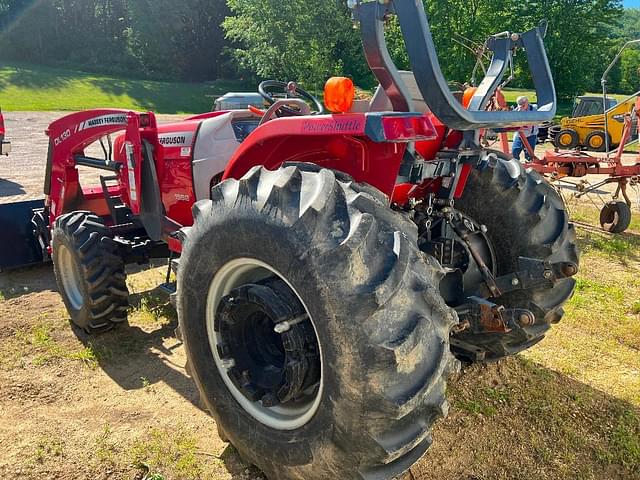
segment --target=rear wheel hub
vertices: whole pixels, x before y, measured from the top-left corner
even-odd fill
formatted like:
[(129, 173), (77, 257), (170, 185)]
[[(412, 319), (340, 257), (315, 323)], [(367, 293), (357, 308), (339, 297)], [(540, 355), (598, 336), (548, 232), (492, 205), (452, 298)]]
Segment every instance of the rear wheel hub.
[(318, 407), (322, 393), (321, 350), (314, 325), (303, 303), (290, 285), (266, 264), (253, 259), (238, 259), (229, 263), (216, 274), (210, 287), (207, 327), (215, 364), (230, 392), (249, 414), (268, 426), (281, 430), (291, 430), (301, 427), (311, 419)]
[(247, 284), (235, 289), (219, 303), (217, 318), (217, 325), (222, 341), (218, 346), (220, 356), (230, 367), (228, 373), (234, 383), (247, 398), (253, 401), (261, 401), (264, 406), (274, 406), (304, 397), (305, 391), (319, 382), (320, 376), (318, 347), (313, 328), (302, 305), (282, 280), (272, 279), (260, 284)]

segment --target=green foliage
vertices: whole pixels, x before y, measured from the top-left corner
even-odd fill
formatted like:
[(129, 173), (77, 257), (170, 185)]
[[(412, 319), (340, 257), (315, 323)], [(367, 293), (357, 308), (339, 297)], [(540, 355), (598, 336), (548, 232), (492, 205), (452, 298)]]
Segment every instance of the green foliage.
[[(359, 33), (344, 0), (317, 1), (309, 0), (182, 0), (0, 0), (0, 58), (128, 76), (189, 81), (241, 76), (295, 80), (317, 90), (330, 75), (348, 75), (362, 88), (371, 88), (375, 83), (363, 57)], [(546, 18), (550, 25), (545, 42), (559, 97), (565, 100), (588, 91), (598, 91), (600, 76), (625, 39), (640, 38), (640, 10), (623, 11), (620, 0), (441, 0), (425, 2), (443, 71), (450, 81), (470, 82), (476, 55), (458, 43), (465, 37), (481, 45), (490, 34), (502, 31), (525, 31)], [(640, 87), (640, 51), (633, 50), (626, 53), (611, 74), (610, 90), (631, 93)], [(396, 21), (388, 21), (387, 34), (391, 54), (401, 68), (409, 68), (402, 35)], [(513, 88), (531, 88), (531, 82), (525, 55), (518, 55)]]
[(99, 72), (174, 79), (199, 80), (218, 78), (223, 72), (224, 39), (220, 24), (228, 12), (225, 0), (185, 0), (178, 2), (171, 0), (38, 0), (0, 0), (0, 55), (5, 59), (61, 66), (70, 66)]
[(301, 81), (314, 89), (322, 86), (328, 77), (338, 74), (351, 75), (360, 85), (371, 83), (363, 61), (358, 33), (354, 30), (348, 9), (334, 1), (322, 2), (307, 0), (292, 0), (285, 2), (278, 0), (229, 0), (228, 4), (234, 16), (227, 18), (223, 24), (228, 38), (237, 44), (233, 54), (241, 66), (255, 72), (259, 77)]
[[(543, 18), (550, 22), (546, 41), (551, 65), (560, 97), (568, 98), (598, 87), (598, 78), (617, 41), (610, 36), (612, 26), (621, 13), (619, 0), (489, 0), (482, 1), (443, 0), (436, 2), (427, 2), (426, 7), (444, 75), (451, 81), (469, 82), (476, 61), (475, 54), (459, 44), (465, 37), (481, 44), (489, 35), (503, 30), (522, 31), (535, 27)], [(238, 44), (235, 53), (242, 65), (264, 77), (277, 76), (302, 80), (318, 85), (331, 74), (340, 73), (350, 75), (359, 83), (368, 83), (368, 77), (362, 74), (365, 68), (359, 45), (358, 31), (354, 31), (348, 10), (330, 2), (317, 3), (310, 0), (293, 0), (285, 3), (274, 0), (228, 0), (233, 16), (226, 20), (224, 26), (228, 37)], [(390, 53), (400, 68), (409, 68), (402, 35), (396, 19), (388, 21), (387, 32)], [(525, 59), (521, 54), (518, 58), (515, 86), (530, 87), (530, 79)]]

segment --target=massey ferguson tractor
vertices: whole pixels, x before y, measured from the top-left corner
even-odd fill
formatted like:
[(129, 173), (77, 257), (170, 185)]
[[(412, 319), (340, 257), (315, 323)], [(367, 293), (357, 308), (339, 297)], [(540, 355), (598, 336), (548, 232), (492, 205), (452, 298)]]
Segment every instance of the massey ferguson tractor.
[(0, 108), (0, 156), (5, 155), (9, 155), (11, 151), (11, 143), (7, 140), (5, 140), (6, 132), (4, 121), (4, 117)]
[[(336, 77), (327, 82), (324, 104), (292, 83), (265, 82), (259, 87), (270, 108), (210, 112), (169, 125), (158, 125), (154, 114), (114, 110), (95, 110), (70, 115), (50, 124), (44, 208), (34, 211), (33, 230), (44, 257), (52, 256), (58, 286), (74, 325), (92, 334), (105, 331), (126, 321), (129, 308), (125, 266), (158, 257), (170, 260), (166, 288), (175, 302), (191, 374), (223, 437), (271, 479), (391, 479), (405, 472), (430, 447), (432, 424), (446, 413), (445, 378), (459, 368), (459, 361), (489, 363), (536, 345), (563, 314), (562, 306), (573, 292), (578, 263), (574, 232), (560, 197), (541, 177), (500, 152), (481, 149), (478, 142), (480, 128), (514, 128), (551, 120), (555, 112), (555, 91), (543, 44), (544, 28), (492, 37), (488, 44), (494, 61), (466, 109), (452, 94), (442, 74), (422, 1), (392, 0), (384, 2), (353, 2), (354, 16), (360, 23), (366, 57), (381, 85), (369, 105), (354, 107), (352, 82)], [(540, 107), (535, 113), (485, 110), (517, 48), (526, 51)], [(397, 14), (414, 72), (399, 72), (391, 61), (384, 38), (384, 23), (389, 16)], [(79, 166), (105, 171), (97, 185), (80, 185)], [(107, 136), (116, 136), (101, 159), (86, 155), (87, 147)]]

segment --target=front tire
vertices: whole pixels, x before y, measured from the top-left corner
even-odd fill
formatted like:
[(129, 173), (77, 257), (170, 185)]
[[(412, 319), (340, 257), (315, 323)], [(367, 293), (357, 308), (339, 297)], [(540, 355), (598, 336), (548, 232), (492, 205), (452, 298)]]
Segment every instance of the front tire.
[(563, 149), (575, 149), (580, 143), (580, 139), (578, 134), (575, 130), (571, 129), (565, 129), (558, 132), (554, 139), (554, 143), (556, 147)]
[[(462, 198), (456, 201), (456, 207), (477, 222), (487, 227), (487, 235), (495, 250), (497, 262), (497, 277), (518, 271), (518, 257), (526, 257), (556, 263), (562, 262), (579, 263), (574, 226), (570, 223), (562, 198), (545, 179), (533, 170), (526, 170), (517, 160), (497, 152), (499, 159), (495, 167), (472, 171)], [(486, 360), (491, 361), (523, 351), (541, 341), (553, 323), (559, 322), (564, 313), (562, 306), (572, 295), (575, 285), (574, 278), (565, 278), (557, 281), (554, 285), (516, 291), (504, 295), (493, 301), (508, 308), (520, 308), (530, 310), (535, 315), (535, 323), (530, 326), (519, 326), (508, 333), (472, 334), (465, 331), (455, 337), (484, 351)], [(465, 351), (457, 353), (468, 359)]]
[[(213, 188), (213, 200), (200, 202), (194, 208), (195, 226), (187, 231), (178, 277), (178, 307), (180, 326), (193, 376), (205, 403), (227, 437), (241, 455), (274, 479), (389, 479), (407, 470), (430, 447), (432, 422), (446, 414), (445, 383), (447, 373), (459, 365), (449, 351), (449, 331), (458, 319), (440, 296), (436, 286), (444, 272), (434, 260), (424, 260), (416, 246), (416, 226), (383, 203), (383, 197), (328, 170), (307, 169), (290, 166), (272, 172), (256, 166), (241, 180), (228, 180)], [(302, 345), (306, 364), (299, 371), (298, 403), (284, 395), (284, 403), (270, 394), (264, 371), (279, 372), (291, 352)], [(286, 321), (299, 327), (299, 343), (284, 339), (282, 349), (269, 331), (289, 315)], [(268, 329), (252, 314), (258, 311), (266, 314)], [(289, 392), (290, 382), (283, 382), (273, 391)], [(276, 319), (274, 312), (289, 312)], [(234, 371), (239, 364), (246, 372)], [(262, 372), (256, 365), (267, 365)]]
[(63, 215), (56, 220), (52, 235), (52, 257), (57, 285), (69, 314), (73, 323), (90, 334), (107, 331), (127, 320), (128, 304), (128, 292), (123, 260), (117, 253), (117, 247), (102, 219), (93, 213), (80, 211)]

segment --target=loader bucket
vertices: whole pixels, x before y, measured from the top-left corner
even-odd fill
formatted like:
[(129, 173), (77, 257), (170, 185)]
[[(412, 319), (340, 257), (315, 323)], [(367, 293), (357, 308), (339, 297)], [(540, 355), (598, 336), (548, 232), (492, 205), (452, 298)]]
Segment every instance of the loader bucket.
[(44, 207), (44, 200), (35, 200), (14, 203), (0, 204), (0, 271), (23, 267), (43, 262), (43, 251), (34, 235), (31, 221), (34, 209), (40, 209)]

